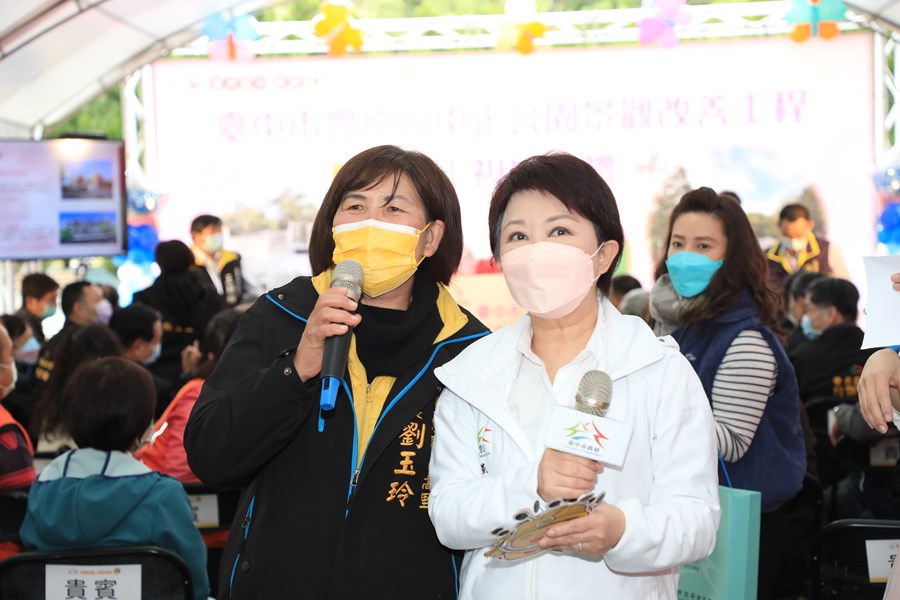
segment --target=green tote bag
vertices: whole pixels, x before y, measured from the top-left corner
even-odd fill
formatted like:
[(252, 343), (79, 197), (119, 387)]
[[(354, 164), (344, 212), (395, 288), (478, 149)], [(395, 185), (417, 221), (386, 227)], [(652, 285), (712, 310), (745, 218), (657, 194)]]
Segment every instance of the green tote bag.
[(678, 589), (678, 600), (755, 600), (757, 596), (761, 501), (761, 492), (731, 488), (730, 481), (725, 470), (726, 480), (730, 487), (719, 486), (721, 518), (717, 533), (715, 549), (709, 557), (693, 563), (681, 566)]

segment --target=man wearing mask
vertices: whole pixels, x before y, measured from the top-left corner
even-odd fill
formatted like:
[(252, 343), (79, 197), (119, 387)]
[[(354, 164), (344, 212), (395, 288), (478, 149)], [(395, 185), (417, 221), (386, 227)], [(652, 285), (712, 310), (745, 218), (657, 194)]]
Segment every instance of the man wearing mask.
[(43, 345), (38, 361), (35, 376), (38, 382), (46, 383), (54, 366), (56, 348), (64, 332), (71, 328), (82, 326), (97, 322), (107, 325), (112, 314), (112, 305), (104, 297), (100, 288), (86, 281), (79, 281), (68, 285), (63, 289), (61, 303), (65, 319), (63, 327), (57, 334)]
[(233, 307), (241, 303), (245, 290), (245, 284), (242, 274), (240, 254), (223, 249), (222, 220), (214, 215), (200, 215), (194, 219), (191, 225), (192, 247), (197, 267), (194, 271), (203, 283), (215, 289), (220, 298), (221, 304), (220, 308)]
[(29, 324), (35, 338), (39, 344), (43, 344), (45, 340), (42, 324), (43, 320), (55, 315), (58, 296), (59, 285), (53, 278), (41, 273), (32, 273), (24, 277), (22, 281), (22, 306), (15, 314)]
[[(156, 310), (141, 304), (133, 304), (116, 312), (110, 322), (110, 328), (117, 334), (125, 351), (125, 357), (146, 368), (155, 363), (159, 358), (161, 353), (163, 329), (161, 316)], [(157, 395), (155, 418), (159, 417), (167, 407), (172, 398), (170, 392), (171, 382), (160, 378), (151, 372)]]
[(782, 290), (788, 277), (795, 272), (804, 271), (822, 272), (829, 276), (846, 277), (847, 273), (843, 260), (836, 247), (823, 238), (816, 236), (813, 232), (816, 223), (811, 220), (809, 210), (801, 204), (788, 204), (780, 211), (778, 225), (782, 238), (766, 251), (769, 268), (770, 281), (777, 290)]

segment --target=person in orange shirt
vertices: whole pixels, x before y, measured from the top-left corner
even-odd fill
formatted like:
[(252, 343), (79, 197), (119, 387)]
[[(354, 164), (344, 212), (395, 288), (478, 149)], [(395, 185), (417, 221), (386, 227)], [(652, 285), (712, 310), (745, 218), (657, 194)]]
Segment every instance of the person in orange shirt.
[[(33, 464), (33, 448), (26, 431), (1, 404), (0, 407), (0, 490), (28, 490), (36, 476)], [(0, 322), (0, 401), (15, 387), (17, 376), (16, 366), (13, 354), (13, 343), (5, 327)], [(0, 541), (0, 561), (23, 550), (22, 546), (16, 541)]]
[[(0, 404), (0, 490), (9, 490), (28, 489), (36, 477), (33, 465), (33, 447), (25, 429), (20, 425), (4, 407)], [(0, 322), (0, 401), (14, 389), (17, 378), (17, 370), (13, 354), (13, 343), (5, 327)]]
[(207, 352), (204, 356), (200, 351), (197, 343), (184, 348), (182, 355), (183, 371), (193, 378), (182, 386), (157, 423), (149, 443), (137, 451), (136, 458), (152, 469), (176, 478), (183, 483), (196, 483), (200, 481), (189, 467), (183, 443), (184, 428), (199, 394), (205, 379), (211, 373), (235, 329), (243, 310), (235, 308), (222, 311), (216, 314), (207, 326), (204, 339)]

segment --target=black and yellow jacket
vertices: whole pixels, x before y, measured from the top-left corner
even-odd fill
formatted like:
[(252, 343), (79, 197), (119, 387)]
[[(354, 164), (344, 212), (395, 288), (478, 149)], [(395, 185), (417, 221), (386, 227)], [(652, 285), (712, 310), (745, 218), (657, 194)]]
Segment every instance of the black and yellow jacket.
[[(223, 250), (218, 255), (216, 267), (222, 287), (222, 292), (219, 296), (220, 300), (220, 309), (232, 307), (242, 303), (247, 286), (242, 273), (241, 256), (233, 251)], [(204, 252), (193, 249), (195, 257), (195, 267), (193, 271), (197, 278), (205, 285), (217, 291), (217, 287), (207, 269)]]
[[(261, 297), (245, 314), (211, 377), (207, 379), (187, 425), (184, 442), (191, 469), (208, 485), (245, 487), (220, 568), (219, 587), (221, 597), (233, 600), (299, 598), (340, 599), (404, 597), (421, 599), (456, 598), (459, 557), (439, 543), (428, 516), (429, 481), (427, 472), (433, 439), (432, 422), (435, 402), (442, 388), (432, 372), (488, 332), (484, 326), (454, 302), (442, 286), (436, 300), (444, 326), (428, 351), (394, 381), (357, 381), (362, 368), (351, 343), (348, 372), (333, 411), (319, 415), (320, 378), (303, 383), (294, 371), (293, 355), (320, 292), (330, 286), (330, 271), (315, 278), (301, 277)], [(366, 417), (362, 413), (367, 401), (382, 406)]]

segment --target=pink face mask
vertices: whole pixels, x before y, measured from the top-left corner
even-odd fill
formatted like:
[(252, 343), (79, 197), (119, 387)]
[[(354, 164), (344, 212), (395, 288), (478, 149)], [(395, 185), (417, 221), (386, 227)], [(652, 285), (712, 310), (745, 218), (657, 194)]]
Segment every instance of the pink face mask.
[(602, 248), (602, 244), (593, 254), (589, 255), (579, 248), (560, 243), (538, 242), (509, 250), (500, 257), (500, 264), (509, 289), (516, 302), (533, 316), (548, 319), (558, 319), (571, 313), (584, 299), (592, 289), (599, 276), (594, 273), (595, 268), (592, 258)]

